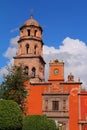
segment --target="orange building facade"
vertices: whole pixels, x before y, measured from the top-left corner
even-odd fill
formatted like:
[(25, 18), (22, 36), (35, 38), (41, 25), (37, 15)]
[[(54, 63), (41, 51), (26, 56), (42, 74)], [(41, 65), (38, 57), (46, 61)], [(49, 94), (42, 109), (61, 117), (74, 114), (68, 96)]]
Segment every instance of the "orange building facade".
[(24, 69), (24, 73), (29, 76), (29, 80), (25, 84), (29, 92), (29, 94), (26, 100), (25, 105), (25, 113), (31, 115), (40, 115), (44, 114), (49, 118), (55, 120), (55, 121), (59, 126), (61, 130), (87, 130), (87, 93), (86, 91), (82, 91), (81, 87), (82, 81), (81, 83), (79, 78), (78, 81), (74, 81), (74, 77), (71, 72), (68, 76), (66, 81), (65, 82), (64, 75), (64, 63), (65, 62), (56, 60), (50, 61), (49, 66), (49, 71), (50, 69), (49, 75), (48, 82), (45, 82), (44, 73), (45, 68), (45, 64), (46, 64), (43, 57), (43, 44), (42, 33), (43, 31), (41, 25), (31, 17), (30, 18), (30, 19), (25, 22), (20, 28), (20, 37), (18, 41), (18, 50), (17, 54), (14, 58), (14, 64), (17, 66), (21, 64), (23, 64)]

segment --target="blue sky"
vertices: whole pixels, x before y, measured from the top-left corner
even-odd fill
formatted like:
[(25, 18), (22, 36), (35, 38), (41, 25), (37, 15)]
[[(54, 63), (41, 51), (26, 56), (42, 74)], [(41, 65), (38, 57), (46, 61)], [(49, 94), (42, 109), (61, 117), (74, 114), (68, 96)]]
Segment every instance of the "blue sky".
[[(65, 61), (67, 67), (67, 64), (72, 66), (69, 70), (73, 68), (77, 63), (75, 60), (74, 54), (77, 54), (77, 52), (80, 52), (81, 48), (85, 48), (81, 53), (84, 53), (87, 48), (87, 0), (13, 0), (15, 1), (9, 0), (0, 0), (0, 46), (1, 44), (0, 51), (0, 72), (10, 61), (12, 57), (6, 56), (6, 51), (7, 53), (8, 48), (14, 48), (14, 47), (11, 42), (13, 38), (14, 40), (18, 35), (19, 37), (19, 32), (18, 28), (30, 17), (30, 10), (33, 9), (33, 17), (40, 23), (43, 28), (43, 40), (46, 46), (44, 47), (45, 49), (44, 53), (46, 53), (45, 58), (46, 60), (48, 54), (50, 53), (54, 54), (54, 52), (58, 53), (53, 56), (53, 58), (59, 57), (57, 58), (62, 59), (66, 60)], [(72, 52), (73, 47), (76, 48), (76, 46), (71, 44), (77, 42), (77, 47), (76, 51), (71, 53), (72, 54), (74, 58), (73, 59), (70, 57), (71, 61), (74, 63), (70, 64), (69, 63), (68, 59), (64, 58), (64, 54), (61, 58), (59, 56), (60, 51), (67, 52), (69, 56), (70, 56), (70, 52), (68, 50), (69, 48)], [(87, 53), (84, 54), (82, 54), (79, 58), (77, 55), (78, 64), (79, 63), (79, 61), (82, 66), (81, 59), (83, 63), (84, 62), (84, 58)], [(80, 72), (80, 76), (85, 83), (86, 81), (85, 76), (87, 76), (85, 73), (84, 76), (81, 75), (83, 71), (81, 73), (79, 68), (78, 72), (75, 72), (75, 68), (74, 70), (75, 74), (79, 72)], [(83, 70), (86, 69), (83, 65)], [(9, 54), (13, 56), (12, 52)], [(85, 64), (86, 67), (86, 61), (84, 64)], [(0, 76), (2, 77), (2, 73)], [(68, 41), (68, 46), (67, 44)]]

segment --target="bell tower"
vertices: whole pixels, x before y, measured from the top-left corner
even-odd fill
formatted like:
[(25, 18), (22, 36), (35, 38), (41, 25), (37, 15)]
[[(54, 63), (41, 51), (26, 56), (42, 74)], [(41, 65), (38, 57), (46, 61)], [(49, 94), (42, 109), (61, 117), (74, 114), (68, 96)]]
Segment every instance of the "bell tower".
[(64, 62), (62, 60), (61, 62), (57, 60), (53, 60), (55, 61), (51, 61), (49, 64), (50, 71), (49, 75), (49, 77), (48, 81), (60, 81), (58, 82), (63, 81), (64, 81)]
[(43, 57), (43, 49), (42, 32), (43, 32), (42, 28), (38, 22), (32, 18), (32, 17), (31, 15), (30, 19), (25, 22), (20, 28), (20, 37), (18, 41), (18, 51), (15, 57), (14, 58), (14, 63), (17, 67), (20, 63), (21, 64), (23, 65), (25, 74), (29, 75), (30, 81), (33, 82), (43, 82), (44, 80), (44, 73), (45, 63)]

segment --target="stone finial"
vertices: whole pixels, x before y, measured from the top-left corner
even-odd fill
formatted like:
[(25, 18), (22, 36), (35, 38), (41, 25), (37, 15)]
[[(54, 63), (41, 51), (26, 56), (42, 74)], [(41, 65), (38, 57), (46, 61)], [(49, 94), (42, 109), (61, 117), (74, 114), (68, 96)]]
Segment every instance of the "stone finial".
[(78, 82), (80, 82), (80, 76), (78, 79)]
[(71, 72), (68, 76), (68, 81), (74, 81), (74, 77)]

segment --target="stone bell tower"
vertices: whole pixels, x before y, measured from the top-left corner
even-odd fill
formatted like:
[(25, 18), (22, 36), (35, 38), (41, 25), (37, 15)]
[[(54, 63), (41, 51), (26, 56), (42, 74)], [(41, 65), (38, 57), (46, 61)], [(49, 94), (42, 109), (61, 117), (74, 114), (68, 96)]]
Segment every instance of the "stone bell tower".
[(44, 73), (45, 63), (43, 57), (43, 49), (42, 32), (43, 32), (42, 28), (38, 22), (32, 18), (32, 17), (31, 15), (30, 19), (25, 22), (20, 28), (20, 37), (18, 41), (18, 51), (15, 57), (14, 58), (14, 63), (17, 67), (20, 63), (21, 64), (23, 65), (25, 74), (29, 75), (30, 79), (30, 81), (34, 83), (37, 82), (43, 82), (44, 80)]

